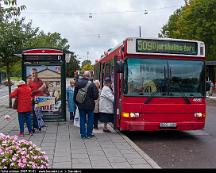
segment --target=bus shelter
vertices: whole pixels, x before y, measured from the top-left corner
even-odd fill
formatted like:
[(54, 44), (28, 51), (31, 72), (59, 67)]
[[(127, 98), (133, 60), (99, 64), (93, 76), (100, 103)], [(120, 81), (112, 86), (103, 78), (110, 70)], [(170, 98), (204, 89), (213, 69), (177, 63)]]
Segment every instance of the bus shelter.
[(36, 48), (38, 49), (29, 49), (22, 51), (21, 55), (22, 59), (22, 79), (29, 83), (35, 78), (35, 73), (37, 73), (37, 78), (42, 82), (39, 96), (35, 96), (34, 99), (36, 107), (40, 107), (44, 117), (44, 121), (66, 121), (66, 58), (69, 53), (58, 49)]
[(206, 61), (207, 77), (206, 75), (207, 79), (207, 80), (211, 80), (214, 84), (215, 86), (216, 84), (216, 73), (215, 75), (216, 69), (216, 61)]

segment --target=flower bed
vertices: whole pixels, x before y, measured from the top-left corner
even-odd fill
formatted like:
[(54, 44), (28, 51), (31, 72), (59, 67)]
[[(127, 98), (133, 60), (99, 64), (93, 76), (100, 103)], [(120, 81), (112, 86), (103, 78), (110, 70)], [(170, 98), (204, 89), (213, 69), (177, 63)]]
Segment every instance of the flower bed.
[(44, 169), (49, 167), (48, 162), (48, 158), (45, 153), (41, 151), (39, 147), (38, 147), (30, 141), (24, 140), (25, 139), (20, 140), (19, 141), (17, 136), (15, 136), (11, 137), (11, 136), (0, 133), (0, 169), (20, 169), (24, 168), (35, 169)]

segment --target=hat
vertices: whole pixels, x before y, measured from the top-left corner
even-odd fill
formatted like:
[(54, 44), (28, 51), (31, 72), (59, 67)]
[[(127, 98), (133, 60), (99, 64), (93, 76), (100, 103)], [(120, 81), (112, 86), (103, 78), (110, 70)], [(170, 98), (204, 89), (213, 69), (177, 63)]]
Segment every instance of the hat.
[(22, 80), (20, 80), (17, 85), (18, 86), (26, 84), (26, 82)]
[(110, 77), (106, 77), (104, 81), (106, 82), (104, 83), (108, 83), (112, 82)]

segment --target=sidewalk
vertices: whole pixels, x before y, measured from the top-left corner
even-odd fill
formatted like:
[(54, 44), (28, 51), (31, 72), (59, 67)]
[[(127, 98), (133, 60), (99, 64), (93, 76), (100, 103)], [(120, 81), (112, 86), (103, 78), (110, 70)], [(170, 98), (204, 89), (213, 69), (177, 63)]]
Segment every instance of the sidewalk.
[[(51, 168), (160, 168), (151, 158), (140, 149), (129, 139), (124, 135), (115, 131), (109, 127), (113, 133), (103, 133), (101, 125), (99, 128), (101, 129), (94, 133), (96, 137), (89, 139), (81, 139), (79, 133), (79, 128), (74, 126), (68, 122), (49, 122), (47, 127), (43, 128), (41, 132), (36, 132), (31, 138), (27, 133), (27, 129), (25, 129), (25, 135), (24, 139), (31, 140), (35, 144), (41, 147), (47, 154), (49, 158)], [(16, 135), (19, 133), (18, 126), (17, 114), (15, 110), (11, 109), (7, 109), (2, 103), (0, 106), (0, 132), (6, 134), (12, 135)], [(12, 116), (12, 119), (8, 122), (4, 120), (4, 114), (8, 114)]]

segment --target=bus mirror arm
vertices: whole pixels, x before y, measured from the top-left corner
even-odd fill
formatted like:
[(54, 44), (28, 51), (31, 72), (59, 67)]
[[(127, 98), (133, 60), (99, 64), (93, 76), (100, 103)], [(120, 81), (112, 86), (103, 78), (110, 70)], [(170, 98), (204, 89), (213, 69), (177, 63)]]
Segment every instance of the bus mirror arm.
[(124, 64), (122, 60), (118, 60), (116, 63), (116, 72), (119, 73), (123, 73), (124, 69)]

